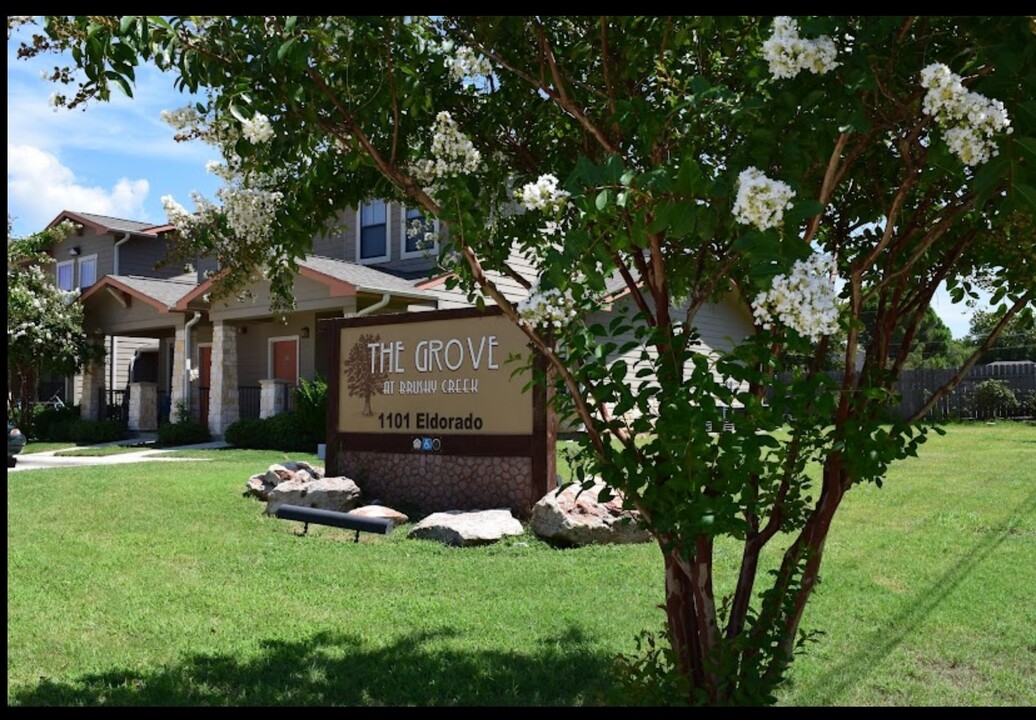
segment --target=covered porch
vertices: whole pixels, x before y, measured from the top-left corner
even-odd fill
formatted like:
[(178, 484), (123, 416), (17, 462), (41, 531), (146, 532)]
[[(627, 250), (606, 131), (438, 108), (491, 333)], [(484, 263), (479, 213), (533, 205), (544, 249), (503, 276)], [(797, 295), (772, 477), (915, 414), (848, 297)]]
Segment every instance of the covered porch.
[[(242, 418), (265, 418), (295, 409), (295, 390), (303, 379), (327, 378), (334, 369), (329, 366), (331, 340), (319, 331), (319, 320), (363, 314), (404, 312), (436, 308), (436, 298), (413, 287), (413, 282), (366, 267), (328, 258), (310, 256), (301, 262), (293, 287), (295, 308), (282, 314), (271, 313), (269, 285), (264, 279), (255, 282), (240, 296), (217, 299), (209, 298), (215, 279), (207, 280), (182, 298), (175, 308), (187, 318), (183, 334), (185, 381), (178, 397), (186, 399), (191, 416), (206, 425), (213, 436), (222, 436), (231, 424)], [(177, 398), (174, 393), (174, 416), (177, 410)]]

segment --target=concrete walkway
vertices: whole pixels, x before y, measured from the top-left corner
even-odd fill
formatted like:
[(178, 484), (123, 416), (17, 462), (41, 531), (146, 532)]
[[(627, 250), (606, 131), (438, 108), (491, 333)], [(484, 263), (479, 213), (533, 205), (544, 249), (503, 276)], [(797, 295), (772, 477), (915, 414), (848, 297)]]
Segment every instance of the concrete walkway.
[[(53, 451), (17, 455), (16, 467), (8, 469), (8, 473), (38, 469), (120, 464), (155, 461), (173, 462), (180, 461), (204, 461), (204, 458), (169, 457), (164, 455), (172, 451), (218, 449), (230, 447), (225, 441), (215, 441), (198, 444), (166, 448), (157, 448), (146, 445), (148, 438), (138, 438), (131, 440), (126, 440), (87, 446), (73, 446)], [(113, 455), (86, 457), (64, 456), (57, 453), (69, 451), (117, 445), (129, 445), (142, 442), (142, 449)]]

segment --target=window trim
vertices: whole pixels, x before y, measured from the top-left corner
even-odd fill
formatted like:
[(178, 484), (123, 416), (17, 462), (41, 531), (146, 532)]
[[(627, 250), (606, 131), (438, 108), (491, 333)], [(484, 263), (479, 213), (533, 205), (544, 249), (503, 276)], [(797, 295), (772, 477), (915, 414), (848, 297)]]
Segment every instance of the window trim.
[[(409, 251), (406, 249), (407, 237), (407, 215), (410, 210), (421, 210), (418, 208), (410, 208), (403, 206), (400, 212), (400, 253), (399, 257), (403, 259), (424, 258), (437, 256), (439, 251), (439, 243), (437, 239), (432, 246), (414, 251)], [(433, 231), (437, 236), (440, 231), (440, 226), (438, 218), (432, 218)], [(426, 215), (422, 210), (422, 216)]]
[[(95, 253), (90, 255), (79, 257), (77, 260), (77, 273), (79, 280), (78, 285), (79, 289), (85, 289), (98, 282), (98, 255)], [(93, 272), (94, 276), (93, 281), (90, 285), (83, 285), (82, 278), (82, 267), (85, 262), (91, 261), (92, 259), (94, 268)]]
[[(386, 262), (391, 259), (391, 204), (385, 201), (379, 199), (375, 199), (370, 202), (362, 203), (357, 207), (356, 214), (356, 229), (355, 233), (356, 241), (356, 247), (355, 254), (357, 263), (365, 265)], [(385, 208), (385, 230), (386, 234), (384, 255), (365, 258), (362, 257), (362, 210), (364, 206), (373, 204), (375, 202), (381, 202)]]
[[(66, 261), (57, 262), (55, 270), (55, 282), (58, 288), (67, 292), (76, 289), (76, 264), (75, 260), (68, 260)], [(66, 288), (62, 288), (60, 278), (61, 269), (66, 266), (70, 268), (70, 287)]]

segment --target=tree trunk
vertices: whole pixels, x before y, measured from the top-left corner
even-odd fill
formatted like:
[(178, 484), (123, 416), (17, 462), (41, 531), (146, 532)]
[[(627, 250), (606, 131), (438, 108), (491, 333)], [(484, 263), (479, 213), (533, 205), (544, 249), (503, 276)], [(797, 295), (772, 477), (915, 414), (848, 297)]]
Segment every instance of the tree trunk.
[(697, 635), (697, 620), (695, 615), (691, 583), (691, 579), (685, 571), (677, 556), (677, 550), (672, 550), (664, 554), (665, 568), (665, 607), (671, 644), (676, 657), (680, 674), (689, 679), (692, 688), (702, 687), (706, 681)]
[[(711, 563), (699, 558), (708, 567), (698, 568), (700, 587), (695, 588), (695, 579), (686, 571), (687, 563), (679, 558), (679, 550), (674, 549), (664, 553), (665, 569), (665, 607), (670, 640), (678, 665), (678, 670), (682, 676), (688, 679), (691, 692), (704, 691), (711, 705), (720, 701), (720, 680), (711, 664), (710, 654), (719, 638), (715, 607), (711, 597)], [(696, 701), (692, 695), (685, 699), (692, 704)]]

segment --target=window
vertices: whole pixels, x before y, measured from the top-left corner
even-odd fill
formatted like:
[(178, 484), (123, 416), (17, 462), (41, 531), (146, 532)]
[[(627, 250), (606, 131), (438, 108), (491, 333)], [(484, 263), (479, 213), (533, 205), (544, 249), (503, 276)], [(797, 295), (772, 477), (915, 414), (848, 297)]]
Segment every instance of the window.
[(66, 291), (71, 291), (74, 287), (74, 261), (68, 261), (57, 263), (56, 272), (57, 285), (59, 289)]
[(421, 210), (410, 208), (403, 213), (401, 234), (402, 240), (401, 257), (406, 258), (433, 256), (438, 252), (438, 220), (427, 220)]
[(362, 204), (358, 212), (357, 235), (357, 261), (363, 263), (368, 263), (384, 261), (389, 259), (388, 233), (387, 234), (389, 209), (383, 201), (379, 200)]
[(79, 287), (84, 289), (94, 284), (97, 279), (97, 254), (86, 257), (79, 258)]

